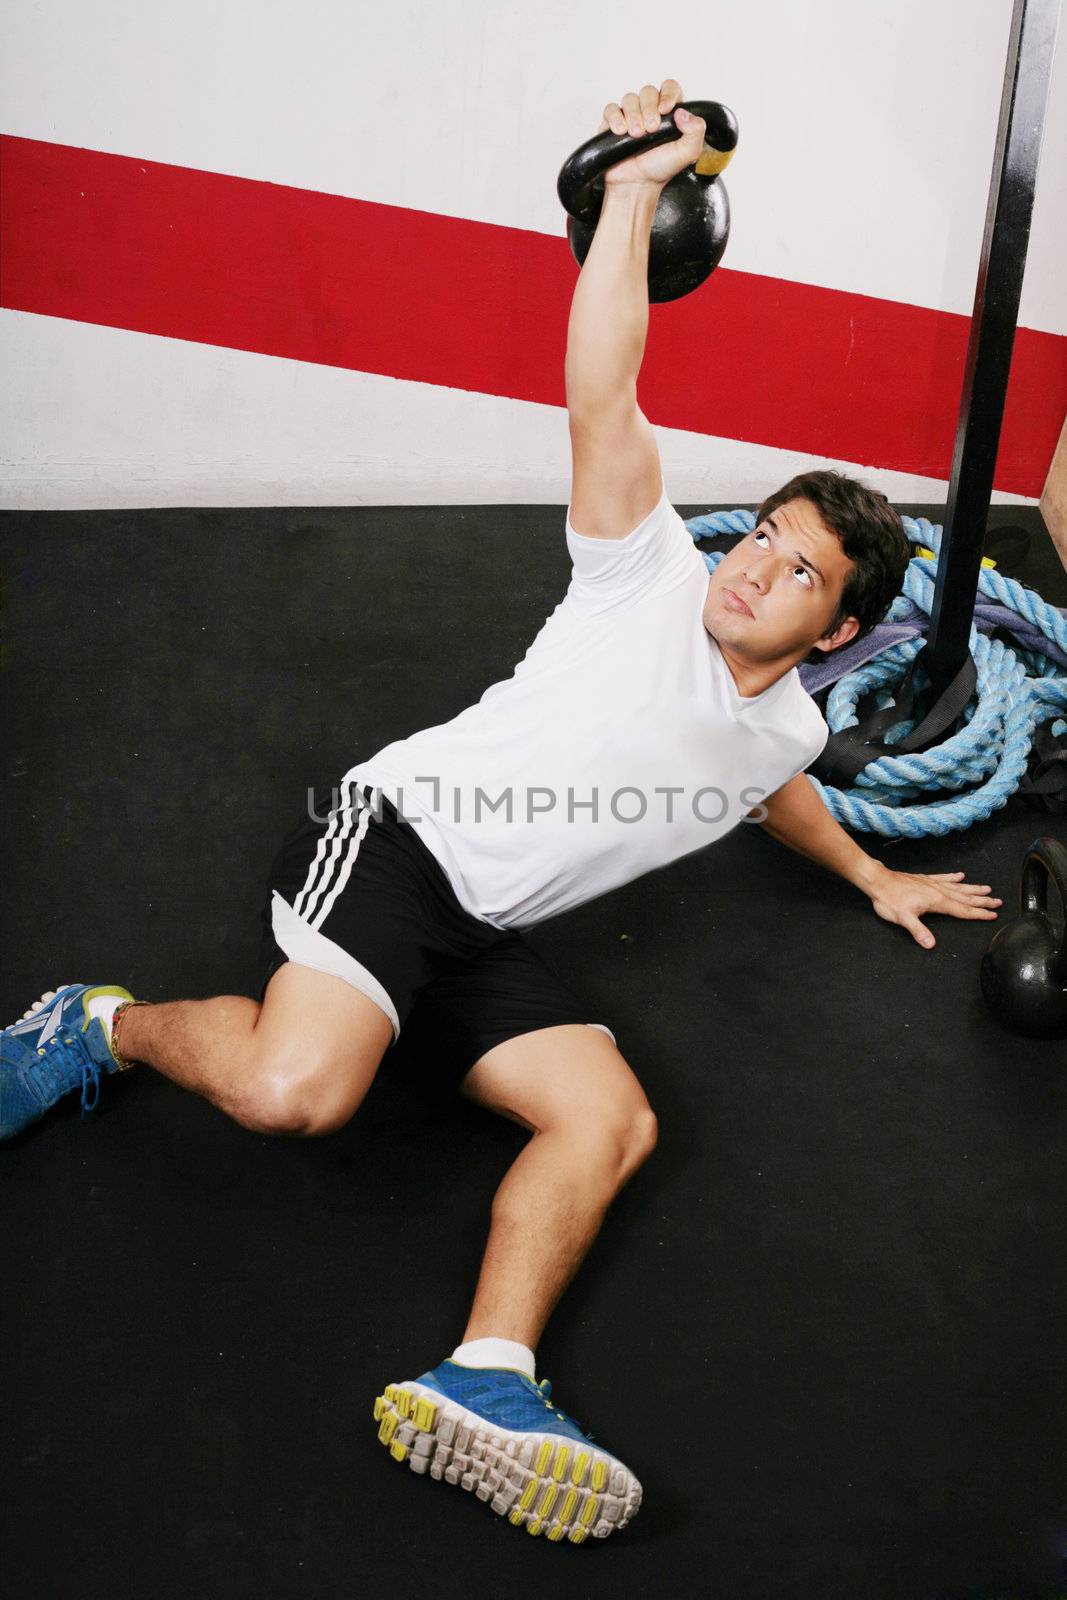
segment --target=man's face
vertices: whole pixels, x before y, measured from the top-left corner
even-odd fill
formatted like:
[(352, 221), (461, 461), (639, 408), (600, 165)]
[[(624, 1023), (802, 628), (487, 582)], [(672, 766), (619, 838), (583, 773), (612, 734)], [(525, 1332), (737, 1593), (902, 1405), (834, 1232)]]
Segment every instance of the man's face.
[(827, 650), (848, 642), (860, 629), (857, 619), (848, 617), (830, 637), (826, 633), (838, 611), (844, 586), (854, 566), (844, 555), (840, 539), (822, 521), (814, 503), (800, 497), (785, 503), (728, 551), (712, 573), (703, 610), (703, 624), (727, 655), (750, 666), (802, 660), (814, 644)]

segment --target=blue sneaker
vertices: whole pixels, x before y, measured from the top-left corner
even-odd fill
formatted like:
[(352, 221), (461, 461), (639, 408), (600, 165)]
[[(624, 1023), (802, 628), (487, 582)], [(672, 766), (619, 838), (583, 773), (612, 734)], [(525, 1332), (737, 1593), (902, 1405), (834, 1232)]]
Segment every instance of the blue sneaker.
[(601, 1539), (626, 1526), (641, 1506), (642, 1485), (622, 1462), (601, 1448), (551, 1402), (548, 1379), (539, 1384), (512, 1368), (472, 1368), (448, 1359), (416, 1380), (388, 1386), (373, 1404), (379, 1439), (397, 1461), (406, 1462), (413, 1471), (469, 1489), (512, 1523), (556, 1543), (565, 1538), (578, 1545), (591, 1536)]
[(109, 1032), (100, 1016), (122, 1001), (134, 999), (124, 987), (71, 984), (45, 994), (18, 1022), (0, 1031), (0, 1140), (8, 1139), (39, 1118), (66, 1093), (80, 1086), (82, 1093), (82, 1118), (95, 1107), (99, 1093), (99, 1075), (102, 1067), (108, 1074), (121, 1069), (120, 1060), (110, 1051)]

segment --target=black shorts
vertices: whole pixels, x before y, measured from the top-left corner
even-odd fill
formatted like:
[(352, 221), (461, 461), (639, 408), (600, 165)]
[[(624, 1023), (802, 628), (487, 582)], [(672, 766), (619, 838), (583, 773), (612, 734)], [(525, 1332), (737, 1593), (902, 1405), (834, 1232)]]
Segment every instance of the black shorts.
[(395, 1038), (387, 1053), (409, 1065), (421, 1059), (440, 1085), (454, 1087), (488, 1049), (516, 1035), (559, 1024), (588, 1023), (615, 1039), (606, 1025), (590, 1019), (587, 1008), (517, 930), (502, 930), (468, 912), (458, 901), (448, 877), (415, 828), (378, 790), (349, 781), (340, 787), (314, 789), (311, 803), (281, 844), (270, 870), (260, 953), (259, 997), (262, 1002), (270, 977), (288, 959), (339, 975), (375, 1000), (390, 1018)]

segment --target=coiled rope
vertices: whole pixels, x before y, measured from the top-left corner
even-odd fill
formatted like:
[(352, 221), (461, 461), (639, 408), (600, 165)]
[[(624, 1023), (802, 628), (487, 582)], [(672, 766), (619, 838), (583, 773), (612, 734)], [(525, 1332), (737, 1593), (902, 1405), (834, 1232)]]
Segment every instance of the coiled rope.
[[(920, 754), (875, 755), (846, 790), (810, 778), (835, 819), (849, 827), (894, 838), (949, 834), (988, 818), (1020, 787), (1039, 725), (1050, 721), (1053, 739), (1067, 734), (1067, 671), (1042, 651), (1007, 645), (972, 625), (969, 642), (977, 679), (975, 693), (961, 714), (965, 724), (940, 744)], [(923, 636), (893, 644), (833, 685), (823, 711), (832, 735), (858, 723), (857, 704), (872, 690), (881, 709), (894, 703), (893, 688), (925, 645)], [(912, 556), (901, 591), (883, 620), (888, 623), (914, 617), (913, 606), (930, 618), (942, 528), (923, 518), (901, 517), (910, 543), (933, 551), (935, 556)], [(985, 565), (980, 570), (978, 592), (1029, 621), (1062, 652), (1067, 654), (1067, 618), (1033, 590)], [(756, 524), (753, 511), (737, 510), (700, 515), (684, 523), (695, 540), (718, 534), (748, 534)], [(917, 723), (906, 718), (888, 729), (883, 742), (890, 745), (906, 737)], [(723, 552), (701, 552), (710, 572), (721, 562)], [(946, 799), (923, 799), (933, 793), (947, 794)]]

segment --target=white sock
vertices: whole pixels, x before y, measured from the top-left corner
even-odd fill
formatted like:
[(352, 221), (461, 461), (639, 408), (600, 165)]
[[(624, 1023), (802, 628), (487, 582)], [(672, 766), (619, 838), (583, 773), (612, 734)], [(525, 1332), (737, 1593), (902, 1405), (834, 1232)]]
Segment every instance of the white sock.
[(533, 1351), (519, 1342), (492, 1337), (487, 1337), (473, 1340), (459, 1346), (454, 1350), (450, 1359), (468, 1367), (502, 1367), (513, 1368), (525, 1373), (531, 1380), (535, 1380), (535, 1359)]
[(114, 1013), (118, 1006), (125, 1003), (124, 998), (119, 996), (99, 995), (89, 1000), (88, 1009), (91, 1018), (100, 1020), (104, 1028), (109, 1046), (111, 1041), (112, 1025)]

